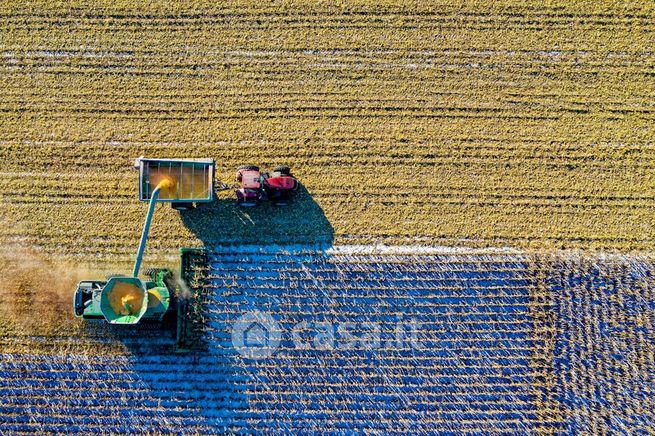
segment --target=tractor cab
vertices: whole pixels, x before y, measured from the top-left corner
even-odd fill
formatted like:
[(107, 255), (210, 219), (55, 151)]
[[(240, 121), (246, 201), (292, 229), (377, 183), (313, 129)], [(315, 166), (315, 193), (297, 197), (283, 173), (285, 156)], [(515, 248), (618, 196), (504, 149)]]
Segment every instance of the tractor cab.
[(237, 170), (236, 180), (239, 184), (236, 194), (238, 203), (243, 206), (255, 206), (259, 200), (262, 200), (261, 195), (261, 174), (258, 166), (251, 165), (240, 166)]
[(299, 184), (296, 178), (292, 175), (289, 167), (285, 166), (280, 166), (275, 168), (270, 177), (266, 172), (262, 178), (264, 187), (268, 200), (273, 201), (276, 205), (281, 206), (286, 205), (289, 201), (293, 192), (297, 191)]

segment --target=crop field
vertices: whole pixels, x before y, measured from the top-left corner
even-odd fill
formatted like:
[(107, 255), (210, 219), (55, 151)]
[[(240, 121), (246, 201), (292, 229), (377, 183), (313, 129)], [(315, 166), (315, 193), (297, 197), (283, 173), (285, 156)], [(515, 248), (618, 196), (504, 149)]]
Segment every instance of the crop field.
[[(89, 260), (127, 260), (137, 242), (145, 205), (135, 202), (137, 185), (130, 159), (137, 157), (211, 157), (217, 160), (220, 179), (232, 182), (234, 168), (244, 163), (291, 165), (330, 226), (334, 240), (340, 243), (420, 243), (454, 245), (649, 250), (654, 238), (653, 124), (655, 73), (653, 5), (649, 2), (577, 1), (479, 1), (341, 2), (337, 4), (304, 2), (196, 1), (180, 4), (157, 0), (152, 2), (100, 1), (92, 8), (75, 1), (67, 3), (37, 1), (0, 3), (0, 217), (4, 223), (0, 242), (29, 244), (55, 256)], [(227, 203), (204, 219), (218, 231), (194, 231), (172, 210), (159, 211), (149, 255), (162, 257), (181, 246), (198, 245), (208, 233), (220, 243), (248, 239), (273, 243), (302, 242), (315, 228), (308, 218), (283, 228), (245, 215)]]
[[(307, 431), (318, 428), (327, 431), (411, 432), (495, 432), (528, 433), (634, 431), (651, 429), (654, 416), (655, 330), (654, 265), (652, 259), (622, 256), (606, 257), (563, 253), (535, 256), (505, 251), (406, 250), (345, 246), (319, 252), (302, 246), (282, 247), (242, 246), (238, 253), (230, 246), (213, 252), (210, 259), (206, 330), (207, 352), (180, 357), (169, 352), (173, 340), (160, 330), (125, 331), (99, 326), (74, 339), (63, 333), (48, 339), (17, 334), (11, 342), (4, 342), (0, 370), (0, 432), (112, 431), (117, 432)], [(258, 360), (242, 359), (230, 342), (235, 319), (255, 309), (270, 313), (284, 333), (272, 356)], [(397, 334), (399, 320), (412, 321), (417, 342), (403, 342)], [(351, 348), (343, 348), (344, 335), (336, 326), (343, 321), (353, 323), (350, 333), (361, 340)], [(334, 339), (320, 344), (312, 341), (326, 323), (335, 326)], [(364, 346), (374, 323), (379, 331), (379, 346)], [(292, 333), (297, 322), (306, 321), (299, 343)]]
[[(0, 303), (0, 434), (71, 433), (367, 432), (371, 433), (652, 434), (655, 420), (655, 52), (655, 5), (650, 2), (617, 2), (613, 0), (438, 0), (317, 2), (289, 0), (264, 3), (250, 0), (173, 2), (0, 0)], [(291, 205), (282, 209), (266, 203), (251, 209), (237, 207), (232, 190), (218, 190), (216, 201), (185, 212), (157, 206), (143, 265), (176, 267), (179, 247), (206, 247), (210, 260), (198, 270), (204, 348), (178, 356), (171, 325), (111, 326), (74, 319), (71, 301), (76, 282), (130, 269), (148, 205), (139, 202), (134, 158), (214, 158), (219, 181), (231, 184), (240, 164), (289, 165), (302, 184)], [(237, 330), (245, 316), (254, 316), (260, 328), (254, 332)], [(262, 342), (266, 356), (248, 356)]]

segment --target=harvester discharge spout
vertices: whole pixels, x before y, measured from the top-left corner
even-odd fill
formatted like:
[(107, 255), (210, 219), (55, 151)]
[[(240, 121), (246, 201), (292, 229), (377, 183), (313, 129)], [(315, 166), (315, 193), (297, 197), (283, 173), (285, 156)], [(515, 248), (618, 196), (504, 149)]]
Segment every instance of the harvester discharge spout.
[(138, 277), (139, 272), (149, 232), (150, 226), (158, 198), (162, 190), (173, 190), (175, 186), (175, 181), (168, 176), (160, 181), (154, 190), (152, 191), (148, 209), (144, 225), (141, 236), (139, 247), (137, 253), (135, 262), (132, 273), (132, 277)]

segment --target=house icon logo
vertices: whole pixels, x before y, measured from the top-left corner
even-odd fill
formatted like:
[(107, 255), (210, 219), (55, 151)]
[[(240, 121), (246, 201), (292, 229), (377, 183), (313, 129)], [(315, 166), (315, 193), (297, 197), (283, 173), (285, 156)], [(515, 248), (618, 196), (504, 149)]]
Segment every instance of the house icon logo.
[(258, 311), (246, 313), (237, 319), (233, 325), (232, 332), (232, 343), (236, 351), (244, 357), (250, 359), (263, 359), (271, 356), (279, 346), (282, 336), (282, 331), (281, 327), (270, 314)]

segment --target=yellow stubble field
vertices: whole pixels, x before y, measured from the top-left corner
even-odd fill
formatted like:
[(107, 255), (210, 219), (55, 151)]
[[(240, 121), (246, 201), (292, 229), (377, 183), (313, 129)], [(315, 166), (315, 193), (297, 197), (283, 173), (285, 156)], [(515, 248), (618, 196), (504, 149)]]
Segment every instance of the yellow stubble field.
[(211, 157), (217, 160), (218, 178), (231, 184), (235, 167), (252, 162), (268, 168), (281, 163), (290, 165), (308, 192), (300, 211), (241, 211), (231, 202), (231, 192), (219, 192), (220, 202), (205, 213), (196, 212), (188, 219), (163, 206), (156, 214), (149, 251), (151, 258), (170, 256), (179, 247), (214, 242), (285, 242), (384, 243), (642, 250), (652, 249), (655, 182), (652, 176), (654, 70), (652, 8), (646, 3), (621, 9), (612, 2), (498, 2), (490, 9), (485, 2), (347, 2), (342, 4), (291, 2), (262, 5), (257, 2), (193, 2), (175, 6), (157, 1), (142, 5), (109, 1), (92, 8), (50, 2), (0, 5), (0, 217), (3, 223), (0, 242), (26, 244), (52, 256), (90, 261), (128, 261), (136, 247), (146, 206), (137, 202), (137, 175), (131, 166), (134, 157)]

